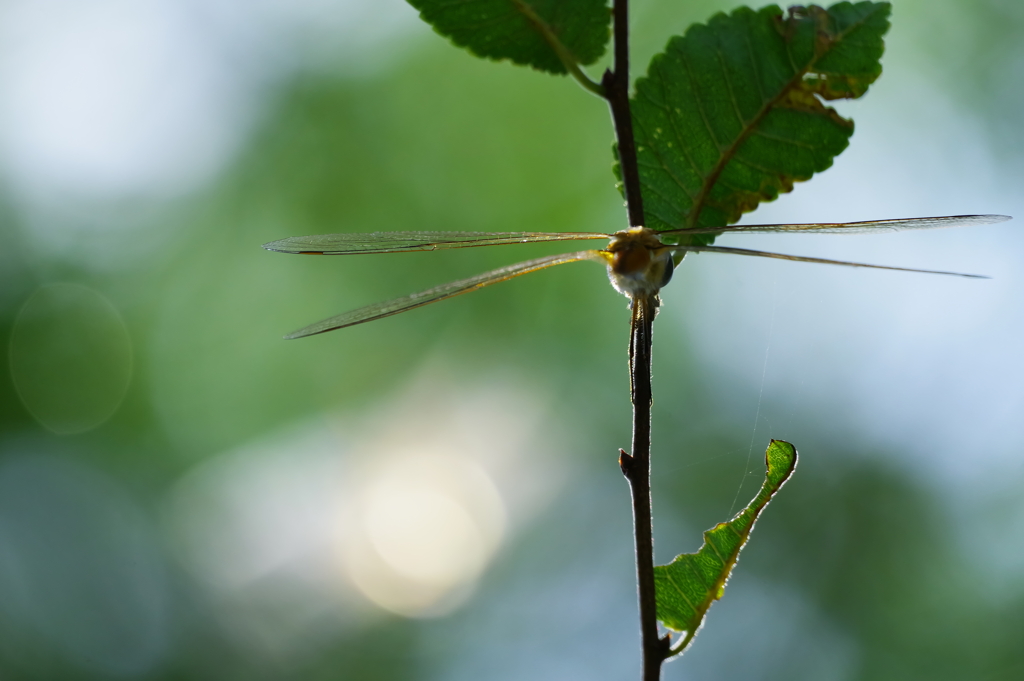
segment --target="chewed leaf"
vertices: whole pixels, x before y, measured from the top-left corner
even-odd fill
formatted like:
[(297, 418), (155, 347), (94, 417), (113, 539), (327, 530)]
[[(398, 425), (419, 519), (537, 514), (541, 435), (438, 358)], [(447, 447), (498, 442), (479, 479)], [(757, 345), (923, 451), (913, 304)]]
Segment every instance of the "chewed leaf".
[(750, 504), (732, 519), (704, 532), (704, 543), (697, 553), (679, 555), (668, 565), (655, 567), (657, 618), (669, 629), (686, 633), (677, 652), (681, 652), (692, 639), (713, 602), (722, 596), (727, 581), (760, 513), (793, 472), (797, 462), (796, 448), (787, 442), (772, 440), (766, 452), (767, 475), (760, 491)]
[(556, 38), (578, 64), (591, 64), (603, 54), (610, 35), (609, 27), (611, 16), (605, 0), (408, 0), (420, 13), (421, 18), (432, 25), (437, 32), (479, 56), (496, 60), (507, 59), (517, 64), (528, 65), (540, 70), (558, 74), (567, 73), (566, 68), (550, 42), (550, 37)]
[[(746, 8), (714, 16), (708, 23), (691, 26), (684, 36), (672, 38), (664, 53), (654, 56), (646, 76), (637, 80), (632, 110), (647, 227), (657, 230), (721, 226), (737, 222), (742, 214), (793, 189), (793, 182), (809, 180), (814, 173), (824, 171), (846, 147), (855, 126), (822, 101), (861, 96), (881, 72), (882, 38), (889, 27), (890, 3), (843, 2), (826, 10), (816, 6), (792, 7), (785, 13), (775, 5), (756, 11)], [(684, 244), (710, 244), (714, 235), (684, 236)]]

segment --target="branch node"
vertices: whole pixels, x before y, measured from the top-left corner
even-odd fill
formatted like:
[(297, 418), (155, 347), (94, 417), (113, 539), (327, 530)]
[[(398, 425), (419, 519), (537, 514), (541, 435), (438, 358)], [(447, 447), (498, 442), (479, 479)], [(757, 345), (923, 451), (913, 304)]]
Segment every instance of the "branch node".
[(666, 659), (672, 655), (672, 643), (670, 634), (666, 633), (664, 636), (658, 639), (658, 643), (663, 659)]
[(613, 90), (615, 85), (615, 75), (611, 69), (607, 67), (602, 76), (601, 85), (605, 88), (606, 94), (605, 93), (606, 98), (610, 98), (610, 94)]
[(630, 479), (632, 470), (633, 470), (634, 458), (623, 449), (620, 449), (619, 464), (623, 474), (627, 479)]

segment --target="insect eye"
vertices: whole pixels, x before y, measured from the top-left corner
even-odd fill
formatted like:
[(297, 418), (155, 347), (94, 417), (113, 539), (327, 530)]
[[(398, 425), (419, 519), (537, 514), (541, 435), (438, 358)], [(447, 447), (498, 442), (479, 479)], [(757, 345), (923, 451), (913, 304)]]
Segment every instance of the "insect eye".
[(661, 282), (659, 286), (662, 287), (666, 286), (670, 281), (674, 272), (674, 265), (672, 256), (665, 259), (665, 266)]

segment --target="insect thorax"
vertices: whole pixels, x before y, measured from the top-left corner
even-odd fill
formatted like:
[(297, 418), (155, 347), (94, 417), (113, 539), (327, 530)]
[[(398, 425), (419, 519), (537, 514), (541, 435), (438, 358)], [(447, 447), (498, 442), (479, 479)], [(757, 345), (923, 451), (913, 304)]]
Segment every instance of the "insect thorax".
[(602, 254), (607, 262), (609, 279), (616, 290), (630, 298), (655, 295), (670, 280), (673, 272), (673, 265), (670, 248), (664, 245), (654, 231), (640, 226), (614, 234), (608, 247)]

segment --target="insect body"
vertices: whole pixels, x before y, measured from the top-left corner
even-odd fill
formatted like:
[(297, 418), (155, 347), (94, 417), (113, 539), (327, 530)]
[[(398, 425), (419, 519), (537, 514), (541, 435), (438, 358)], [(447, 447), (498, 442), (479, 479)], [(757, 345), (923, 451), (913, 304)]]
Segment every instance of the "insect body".
[(617, 291), (632, 299), (642, 296), (653, 296), (671, 280), (674, 267), (671, 246), (663, 244), (654, 231), (643, 227), (639, 227), (615, 233), (612, 237), (607, 249), (598, 253), (607, 261), (609, 279)]
[(263, 245), (268, 250), (299, 254), (364, 254), (438, 250), (479, 246), (564, 241), (610, 239), (606, 249), (581, 251), (530, 260), (338, 315), (313, 324), (290, 334), (285, 338), (299, 338), (383, 318), (555, 265), (586, 260), (602, 262), (606, 265), (612, 285), (631, 300), (631, 307), (637, 310), (636, 301), (644, 301), (644, 306), (656, 310), (659, 290), (671, 280), (674, 260), (687, 252), (708, 252), (867, 268), (930, 273), (979, 278), (975, 275), (857, 263), (721, 246), (667, 244), (668, 239), (704, 234), (801, 232), (806, 233), (861, 233), (996, 223), (1010, 219), (1000, 215), (969, 215), (842, 223), (782, 224), (683, 228), (657, 232), (644, 227), (635, 227), (612, 234), (585, 232), (554, 233), (540, 232), (384, 232), (356, 234), (334, 234), (287, 238)]

